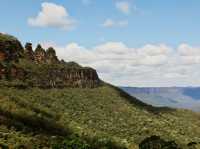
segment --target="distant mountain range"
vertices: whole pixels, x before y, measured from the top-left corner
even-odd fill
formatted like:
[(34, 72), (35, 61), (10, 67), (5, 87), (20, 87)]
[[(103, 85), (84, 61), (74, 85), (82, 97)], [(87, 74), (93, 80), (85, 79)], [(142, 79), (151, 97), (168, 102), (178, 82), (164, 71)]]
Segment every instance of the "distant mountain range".
[(122, 89), (131, 95), (138, 98), (142, 101), (146, 103), (150, 104), (154, 106), (158, 106), (160, 107), (165, 106), (177, 108), (181, 108), (190, 109), (194, 111), (200, 111), (200, 87), (141, 87), (143, 88), (135, 87), (121, 87), (121, 89)]

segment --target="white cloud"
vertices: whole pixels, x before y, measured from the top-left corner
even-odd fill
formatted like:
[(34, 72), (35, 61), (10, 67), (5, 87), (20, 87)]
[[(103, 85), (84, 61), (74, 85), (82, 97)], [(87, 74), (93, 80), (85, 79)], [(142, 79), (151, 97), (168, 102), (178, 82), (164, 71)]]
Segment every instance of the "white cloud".
[[(86, 49), (85, 47), (81, 46), (76, 43), (70, 43), (64, 47), (62, 47), (56, 46), (57, 52), (59, 57), (66, 60), (71, 61), (77, 61), (84, 65), (97, 63), (106, 62), (113, 64), (114, 63), (119, 64), (120, 61), (122, 65), (139, 66), (144, 65), (148, 66), (161, 65), (166, 61), (168, 55), (171, 50), (171, 48), (161, 44), (162, 45), (147, 45), (141, 48), (131, 48), (127, 47), (124, 43), (120, 42), (108, 42), (103, 44), (94, 47), (90, 49)], [(46, 46), (56, 45), (54, 44), (44, 43), (46, 44), (41, 44), (46, 48), (48, 47)], [(152, 48), (150, 53), (148, 50), (150, 46)]]
[(165, 55), (166, 55), (171, 51), (173, 50), (164, 44), (156, 45), (148, 44), (143, 47), (139, 49), (138, 50), (139, 53), (144, 53), (150, 56)]
[(54, 4), (54, 3), (45, 2), (41, 4), (42, 9), (38, 14), (36, 17), (30, 17), (28, 20), (28, 24), (32, 26), (39, 27), (54, 27), (63, 29), (68, 30), (73, 28), (74, 26), (75, 28), (76, 21), (72, 19), (69, 15), (68, 11), (61, 5)]
[(184, 43), (185, 44), (181, 44), (178, 48), (177, 51), (180, 56), (180, 58), (183, 64), (188, 65), (196, 64), (200, 64), (200, 47), (193, 47), (189, 45)]
[(199, 78), (200, 74), (200, 69), (196, 69), (200, 67), (200, 53), (194, 56), (190, 54), (198, 48), (190, 46), (189, 45), (191, 53), (186, 54), (189, 56), (182, 56), (180, 52), (180, 48), (182, 44), (176, 48), (173, 48), (164, 44), (148, 44), (138, 48), (129, 47), (125, 44), (121, 42), (108, 42), (95, 46), (91, 48), (86, 48), (76, 43), (70, 43), (65, 46), (57, 46), (53, 43), (49, 43), (44, 47), (50, 46), (54, 46), (57, 52), (58, 57), (67, 61), (75, 61), (85, 66), (89, 66), (95, 68), (98, 72), (101, 78), (105, 81), (118, 85), (141, 86), (173, 86), (200, 85), (200, 80)]
[(107, 28), (116, 27), (123, 27), (128, 25), (128, 21), (125, 20), (115, 21), (111, 19), (106, 19), (102, 25), (102, 26)]
[(130, 3), (127, 1), (117, 1), (116, 4), (116, 8), (120, 11), (125, 14), (130, 14)]
[(191, 47), (190, 45), (186, 44), (182, 44), (178, 47), (178, 51), (181, 56), (193, 56), (200, 55), (200, 47)]

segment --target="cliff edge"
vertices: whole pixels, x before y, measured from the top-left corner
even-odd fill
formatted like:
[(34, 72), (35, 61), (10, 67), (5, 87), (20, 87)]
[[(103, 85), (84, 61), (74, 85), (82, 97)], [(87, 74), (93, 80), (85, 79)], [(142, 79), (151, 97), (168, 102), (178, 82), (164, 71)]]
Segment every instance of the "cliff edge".
[(24, 48), (19, 40), (12, 36), (5, 34), (0, 33), (0, 78), (1, 82), (4, 82), (4, 85), (11, 86), (28, 86), (46, 88), (57, 88), (72, 87), (91, 88), (98, 87), (101, 81), (100, 80), (97, 73), (94, 69), (87, 67), (83, 67), (78, 64), (74, 62), (66, 62), (63, 60), (59, 60), (56, 55), (56, 51), (53, 47), (49, 47), (46, 51), (39, 43), (35, 50), (32, 49), (32, 44), (27, 42)]

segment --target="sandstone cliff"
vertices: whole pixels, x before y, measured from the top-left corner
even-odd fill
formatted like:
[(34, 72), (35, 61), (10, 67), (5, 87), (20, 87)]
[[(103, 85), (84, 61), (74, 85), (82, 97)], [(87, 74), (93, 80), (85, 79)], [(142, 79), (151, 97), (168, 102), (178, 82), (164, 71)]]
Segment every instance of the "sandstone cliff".
[(69, 87), (79, 87), (83, 88), (87, 87), (89, 88), (98, 87), (100, 83), (100, 80), (95, 69), (83, 67), (73, 62), (66, 62), (62, 60), (57, 59), (56, 52), (53, 47), (48, 48), (47, 50), (43, 49), (41, 45), (38, 45), (34, 51), (31, 43), (26, 43), (25, 48), (22, 47), (20, 42), (14, 37), (4, 34), (0, 34), (0, 81), (5, 80), (8, 82), (16, 81), (16, 80), (20, 81), (25, 85), (29, 86), (46, 88)]

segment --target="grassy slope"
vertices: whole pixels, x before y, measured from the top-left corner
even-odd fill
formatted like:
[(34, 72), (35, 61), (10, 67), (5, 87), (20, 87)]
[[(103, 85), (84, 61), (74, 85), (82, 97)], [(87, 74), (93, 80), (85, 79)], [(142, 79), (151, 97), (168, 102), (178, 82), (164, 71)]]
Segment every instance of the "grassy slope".
[[(0, 140), (3, 142), (12, 144), (13, 138), (15, 138), (14, 142), (22, 142), (30, 143), (34, 141), (39, 142), (42, 140), (49, 139), (58, 133), (61, 135), (66, 132), (72, 131), (84, 136), (88, 136), (93, 138), (97, 136), (112, 138), (117, 141), (130, 146), (134, 146), (147, 137), (153, 135), (158, 135), (168, 140), (174, 140), (179, 144), (183, 145), (193, 141), (200, 142), (200, 134), (199, 115), (185, 110), (176, 110), (165, 108), (156, 109), (140, 102), (129, 96), (120, 90), (105, 84), (104, 86), (92, 89), (80, 89), (76, 88), (72, 89), (51, 89), (45, 90), (34, 88), (22, 90), (13, 88), (0, 88), (0, 111), (1, 113), (0, 120), (5, 123), (0, 125)], [(21, 122), (28, 128), (23, 131), (18, 127)], [(8, 121), (6, 117), (10, 116), (15, 118), (14, 121)], [(1, 140), (3, 134), (7, 135), (8, 140)], [(43, 128), (40, 131), (32, 128), (39, 128)], [(34, 126), (29, 126), (28, 120)], [(10, 130), (8, 129), (8, 125), (12, 126)], [(29, 133), (35, 131), (38, 133)], [(48, 123), (47, 127), (44, 123)]]

